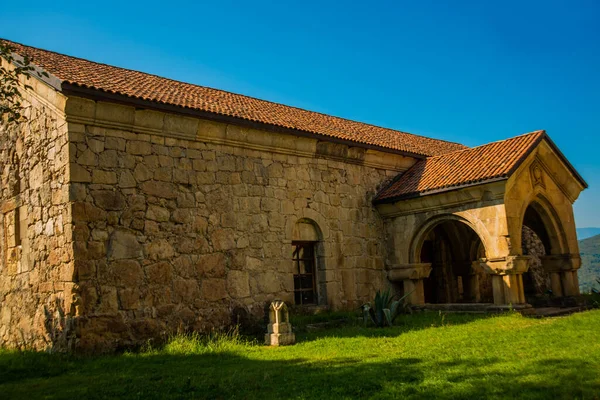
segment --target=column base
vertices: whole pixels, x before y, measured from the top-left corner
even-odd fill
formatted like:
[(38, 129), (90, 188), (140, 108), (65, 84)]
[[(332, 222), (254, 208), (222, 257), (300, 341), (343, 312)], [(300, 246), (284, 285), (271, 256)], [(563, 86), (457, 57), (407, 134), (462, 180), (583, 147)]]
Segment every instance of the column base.
[(431, 264), (427, 263), (422, 263), (418, 264), (403, 264), (393, 265), (388, 268), (388, 281), (396, 283), (403, 283), (404, 295), (409, 294), (405, 301), (410, 304), (419, 305), (425, 303), (423, 279), (427, 278), (431, 272)]
[(500, 306), (526, 304), (522, 276), (522, 274), (508, 274), (506, 275), (492, 275), (492, 280), (494, 304)]
[(561, 255), (553, 255), (542, 257), (542, 264), (544, 269), (550, 273), (552, 290), (555, 296), (576, 296), (580, 295), (578, 277), (577, 272), (581, 265), (581, 259), (579, 255), (575, 254), (565, 254)]

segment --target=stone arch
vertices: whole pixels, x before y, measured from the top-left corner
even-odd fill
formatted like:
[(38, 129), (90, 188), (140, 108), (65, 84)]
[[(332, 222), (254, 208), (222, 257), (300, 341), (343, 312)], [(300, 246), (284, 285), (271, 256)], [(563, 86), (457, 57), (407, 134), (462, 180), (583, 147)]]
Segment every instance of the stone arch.
[(442, 214), (427, 220), (417, 231), (412, 240), (410, 247), (411, 262), (415, 265), (424, 265), (429, 266), (429, 273), (423, 277), (422, 285), (423, 301), (427, 303), (476, 303), (493, 301), (493, 294), (491, 278), (479, 266), (479, 259), (485, 258), (488, 245), (487, 237), (481, 234), (482, 227), (462, 216), (454, 214)]
[[(572, 295), (578, 294), (577, 271), (578, 265), (573, 265), (573, 260), (562, 221), (550, 201), (538, 191), (529, 198), (522, 206), (520, 217), (521, 223), (517, 232), (519, 236), (519, 242), (521, 253), (531, 257), (528, 270), (523, 273), (523, 285), (525, 297), (529, 303), (543, 302), (547, 291), (551, 290), (553, 295), (557, 296)], [(527, 232), (528, 236), (522, 236)]]
[(529, 199), (525, 201), (520, 212), (520, 219), (521, 223), (517, 232), (519, 236), (518, 244), (521, 244), (522, 239), (521, 234), (522, 226), (529, 222), (536, 226), (530, 226), (538, 235), (544, 244), (548, 255), (552, 254), (556, 255), (569, 253), (566, 236), (559, 216), (555, 209), (547, 198), (538, 192)]
[(323, 234), (321, 229), (318, 223), (311, 219), (307, 218), (300, 218), (295, 222), (292, 233), (291, 241), (313, 241), (317, 242), (323, 240)]
[(456, 221), (466, 225), (475, 233), (481, 241), (484, 251), (487, 255), (490, 247), (487, 235), (483, 234), (483, 228), (461, 216), (454, 214), (442, 214), (431, 218), (421, 225), (413, 236), (409, 249), (409, 263), (419, 263), (423, 243), (430, 232), (437, 226), (448, 221)]
[(320, 214), (313, 210), (309, 209), (305, 209), (297, 214), (289, 217), (286, 223), (286, 240), (291, 241), (293, 240), (294, 230), (297, 222), (301, 220), (311, 221), (316, 226), (320, 233), (320, 240), (325, 241), (329, 240), (330, 234), (329, 229), (327, 225), (326, 221)]

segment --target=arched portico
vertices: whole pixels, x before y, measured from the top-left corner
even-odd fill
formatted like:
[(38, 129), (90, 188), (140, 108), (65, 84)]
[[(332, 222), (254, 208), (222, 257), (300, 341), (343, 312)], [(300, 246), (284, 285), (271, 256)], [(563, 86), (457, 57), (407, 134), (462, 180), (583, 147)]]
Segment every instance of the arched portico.
[[(460, 274), (470, 264), (469, 270), (482, 270), (486, 279), (491, 280), (493, 303), (499, 306), (526, 304), (524, 287), (530, 277), (527, 273), (535, 254), (523, 246), (523, 227), (542, 243), (540, 263), (544, 272), (548, 273), (553, 293), (557, 296), (570, 296), (578, 294), (577, 273), (580, 261), (572, 205), (582, 191), (587, 185), (543, 131), (537, 131), (504, 141), (421, 161), (379, 193), (375, 203), (386, 223), (389, 256), (388, 277), (392, 282), (402, 283), (404, 290), (414, 292), (409, 299), (414, 303), (421, 304), (428, 302), (484, 301), (481, 289), (478, 297), (470, 295), (471, 281)], [(432, 295), (432, 289), (424, 283), (434, 275), (435, 264), (451, 265), (444, 274), (445, 285), (435, 284), (438, 293)]]

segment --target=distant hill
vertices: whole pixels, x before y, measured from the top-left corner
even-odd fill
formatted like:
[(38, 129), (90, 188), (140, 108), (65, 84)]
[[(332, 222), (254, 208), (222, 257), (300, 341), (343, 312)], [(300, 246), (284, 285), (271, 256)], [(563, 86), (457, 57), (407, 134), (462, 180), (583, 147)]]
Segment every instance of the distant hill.
[(600, 235), (600, 228), (596, 228), (592, 227), (590, 228), (578, 228), (577, 231), (577, 236), (579, 241), (584, 240), (590, 238), (594, 236)]
[(581, 292), (588, 292), (593, 288), (600, 289), (600, 284), (597, 283), (596, 279), (600, 277), (600, 235), (595, 236), (579, 241), (580, 251), (582, 259), (582, 266), (578, 273)]

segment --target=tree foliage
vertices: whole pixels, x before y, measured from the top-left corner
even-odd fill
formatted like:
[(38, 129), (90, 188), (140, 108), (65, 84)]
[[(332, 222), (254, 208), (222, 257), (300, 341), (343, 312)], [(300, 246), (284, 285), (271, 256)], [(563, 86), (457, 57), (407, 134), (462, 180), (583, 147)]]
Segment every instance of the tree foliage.
[(600, 235), (579, 241), (579, 246), (582, 263), (581, 267), (578, 271), (579, 282), (581, 291), (584, 293), (590, 293), (593, 289), (600, 290), (600, 282), (596, 281), (600, 278)]
[[(9, 125), (23, 122), (27, 119), (23, 114), (24, 107), (22, 103), (22, 96), (21, 89), (31, 89), (29, 85), (20, 86), (19, 81), (21, 77), (29, 78), (34, 71), (39, 76), (49, 77), (47, 73), (37, 71), (32, 64), (32, 59), (27, 56), (19, 57), (15, 52), (13, 47), (0, 40), (0, 56), (8, 62), (8, 66), (0, 65), (0, 120), (6, 121)], [(10, 68), (11, 64), (15, 68)]]

